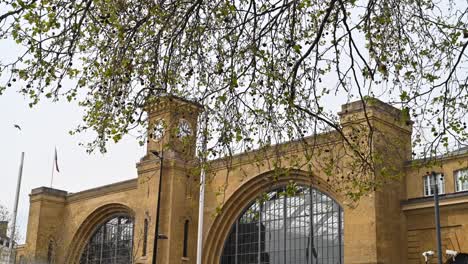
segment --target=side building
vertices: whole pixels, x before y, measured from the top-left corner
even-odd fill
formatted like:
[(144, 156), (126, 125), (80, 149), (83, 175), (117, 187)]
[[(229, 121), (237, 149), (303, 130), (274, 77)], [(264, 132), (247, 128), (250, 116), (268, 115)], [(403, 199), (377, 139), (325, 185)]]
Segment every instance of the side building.
[[(11, 239), (7, 236), (8, 228), (8, 221), (0, 221), (0, 264), (9, 264), (14, 263), (14, 262), (10, 257), (10, 247)], [(14, 256), (14, 254), (11, 255), (12, 256)], [(10, 263), (9, 262), (10, 259)]]
[[(442, 245), (443, 254), (448, 250), (453, 250), (461, 254), (457, 257), (461, 260), (463, 257), (463, 262), (453, 262), (456, 263), (466, 263), (468, 255), (468, 148), (462, 148), (438, 158), (438, 163), (429, 166), (425, 164), (425, 160), (415, 160), (408, 162), (405, 169), (407, 175), (404, 182), (406, 186), (406, 197), (401, 203), (401, 210), (405, 214), (406, 224), (407, 250), (408, 263), (421, 263), (421, 253), (429, 250), (436, 251), (436, 247), (435, 243), (436, 239), (435, 224), (434, 195), (436, 182), (439, 190), (440, 218)], [(430, 174), (434, 171), (437, 176), (436, 180)], [(450, 259), (450, 256), (444, 254), (444, 259)]]
[[(468, 150), (462, 150), (440, 158), (436, 164), (411, 159), (411, 122), (404, 119), (400, 110), (377, 100), (359, 101), (343, 105), (339, 116), (345, 137), (359, 145), (360, 137), (371, 124), (372, 129), (371, 138), (373, 154), (381, 160), (374, 176), (381, 185), (357, 201), (344, 194), (354, 180), (364, 178), (370, 175), (354, 175), (356, 163), (343, 141), (343, 137), (334, 131), (307, 138), (302, 142), (293, 141), (209, 162), (205, 192), (203, 231), (203, 264), (288, 264), (330, 263), (363, 264), (425, 263), (421, 253), (430, 250), (436, 251), (433, 198), (433, 185), (426, 173), (434, 171), (439, 174), (442, 234), (444, 260), (451, 261), (445, 253), (445, 249), (456, 250), (461, 256), (468, 251), (468, 182), (463, 180), (468, 175)], [(195, 154), (197, 120), (203, 106), (175, 97), (162, 98), (147, 109), (149, 118), (147, 153), (136, 166), (138, 178), (71, 194), (65, 191), (42, 187), (31, 191), (28, 227), (25, 245), (18, 248), (17, 263), (103, 264), (126, 263), (153, 263), (153, 257), (160, 264), (195, 264), (198, 220), (200, 170)], [(158, 229), (157, 244), (155, 248), (155, 229)]]

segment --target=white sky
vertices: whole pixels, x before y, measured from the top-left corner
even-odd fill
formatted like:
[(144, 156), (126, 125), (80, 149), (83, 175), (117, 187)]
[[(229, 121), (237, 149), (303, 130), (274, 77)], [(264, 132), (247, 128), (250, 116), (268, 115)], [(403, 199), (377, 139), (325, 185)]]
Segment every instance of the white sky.
[[(25, 160), (18, 213), (18, 222), (21, 240), (25, 239), (29, 206), (29, 194), (31, 189), (42, 186), (50, 186), (54, 149), (56, 145), (58, 150), (58, 161), (60, 173), (55, 173), (53, 187), (70, 192), (75, 192), (136, 177), (135, 163), (144, 155), (145, 147), (140, 147), (134, 138), (127, 136), (119, 144), (109, 144), (108, 152), (104, 155), (98, 153), (89, 155), (77, 143), (89, 140), (91, 135), (78, 135), (72, 136), (67, 133), (80, 124), (83, 111), (75, 104), (64, 101), (56, 103), (44, 100), (37, 106), (31, 109), (28, 105), (28, 100), (16, 92), (19, 88), (13, 86), (0, 97), (0, 197), (0, 204), (6, 206), (11, 213), (13, 211), (14, 199), (18, 174), (21, 152), (25, 151)], [(7, 54), (13, 56), (18, 54), (18, 50), (11, 41), (0, 40), (0, 52), (2, 60)], [(21, 126), (22, 131), (14, 128), (14, 124)], [(4, 79), (0, 79), (3, 84)]]

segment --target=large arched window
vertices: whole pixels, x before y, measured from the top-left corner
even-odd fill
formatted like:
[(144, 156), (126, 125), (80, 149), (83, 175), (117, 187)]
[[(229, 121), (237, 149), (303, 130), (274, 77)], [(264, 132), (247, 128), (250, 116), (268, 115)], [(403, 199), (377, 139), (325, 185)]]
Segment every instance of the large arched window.
[(287, 264), (291, 263), (300, 264), (343, 264), (343, 211), (339, 204), (325, 193), (310, 187), (301, 186), (294, 189), (281, 188), (264, 194), (248, 207), (233, 225), (226, 241), (220, 263), (225, 264)]
[(133, 262), (132, 258), (133, 238), (133, 231), (134, 227), (132, 218), (127, 216), (115, 216), (101, 225), (97, 229), (90, 239), (85, 247), (80, 259), (80, 264), (129, 264)]

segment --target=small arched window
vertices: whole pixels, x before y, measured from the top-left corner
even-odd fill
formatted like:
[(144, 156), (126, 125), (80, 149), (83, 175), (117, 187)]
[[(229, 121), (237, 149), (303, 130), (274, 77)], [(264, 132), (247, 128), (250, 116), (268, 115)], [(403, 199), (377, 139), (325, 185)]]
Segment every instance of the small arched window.
[(53, 264), (54, 262), (54, 243), (52, 239), (50, 240), (49, 241), (47, 253), (47, 263), (49, 264)]
[(189, 220), (186, 220), (184, 224), (184, 232), (183, 249), (183, 257), (188, 257), (188, 238), (189, 224)]
[(146, 219), (144, 220), (143, 241), (143, 251), (142, 255), (145, 256), (146, 256), (147, 252), (147, 248), (148, 232), (148, 219)]

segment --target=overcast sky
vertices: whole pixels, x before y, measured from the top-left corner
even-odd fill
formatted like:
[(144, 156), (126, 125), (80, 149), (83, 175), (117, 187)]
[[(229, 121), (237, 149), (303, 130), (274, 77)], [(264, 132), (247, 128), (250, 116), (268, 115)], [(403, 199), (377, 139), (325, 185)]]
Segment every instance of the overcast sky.
[[(67, 133), (80, 124), (83, 111), (76, 105), (65, 101), (56, 103), (45, 100), (33, 109), (29, 108), (27, 99), (17, 93), (18, 86), (8, 90), (0, 98), (0, 163), (1, 167), (0, 176), (0, 204), (6, 206), (12, 213), (21, 152), (25, 151), (25, 159), (18, 215), (18, 222), (22, 241), (25, 237), (29, 205), (29, 194), (31, 189), (42, 186), (50, 186), (54, 149), (55, 145), (58, 150), (58, 162), (60, 173), (55, 173), (53, 187), (70, 192), (75, 192), (136, 177), (135, 163), (144, 155), (144, 147), (140, 147), (135, 139), (128, 135), (119, 144), (111, 144), (105, 156), (99, 153), (88, 155), (83, 147), (78, 146), (78, 142), (84, 142), (90, 139), (92, 135), (78, 135), (72, 136)], [(0, 39), (0, 53), (3, 59), (6, 54), (13, 56), (17, 55), (19, 51), (12, 42)], [(15, 123), (21, 127), (21, 131), (15, 128)], [(0, 82), (4, 84), (4, 78)]]

